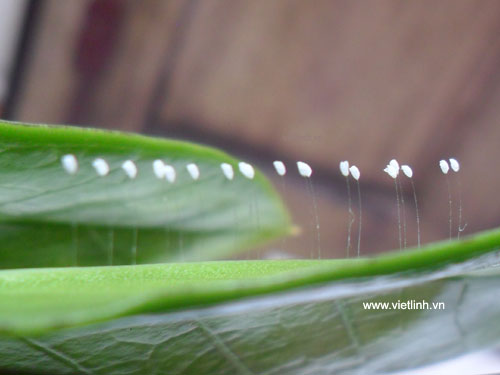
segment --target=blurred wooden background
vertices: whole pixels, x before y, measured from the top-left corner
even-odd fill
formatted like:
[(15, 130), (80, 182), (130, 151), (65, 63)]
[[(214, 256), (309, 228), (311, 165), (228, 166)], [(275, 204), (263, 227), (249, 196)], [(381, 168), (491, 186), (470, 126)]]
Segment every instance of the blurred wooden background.
[[(290, 170), (283, 193), (297, 223), (305, 229), (300, 237), (288, 239), (284, 246), (289, 253), (308, 256), (315, 236), (311, 197), (291, 162), (304, 159), (314, 168), (313, 182), (318, 198), (322, 251), (329, 256), (344, 256), (347, 224), (346, 185), (338, 170), (338, 161), (346, 159), (360, 166), (363, 209), (362, 254), (398, 247), (394, 182), (381, 171), (392, 157), (412, 165), (421, 211), (423, 242), (448, 237), (448, 197), (446, 180), (437, 167), (440, 158), (457, 157), (463, 166), (460, 174), (466, 233), (500, 224), (499, 198), (500, 178), (496, 170), (500, 147), (500, 2), (463, 0), (422, 1), (386, 0), (363, 2), (344, 0), (164, 0), (76, 0), (70, 1), (44, 0), (31, 7), (32, 19), (20, 64), (19, 75), (7, 111), (8, 117), (19, 121), (78, 124), (133, 131), (192, 140), (218, 146), (259, 166), (283, 188), (271, 169), (273, 159), (285, 160)], [(404, 179), (409, 242), (415, 244), (415, 215), (410, 185)], [(449, 176), (455, 199), (457, 185), (456, 176)], [(272, 248), (279, 249), (284, 245), (279, 241)]]

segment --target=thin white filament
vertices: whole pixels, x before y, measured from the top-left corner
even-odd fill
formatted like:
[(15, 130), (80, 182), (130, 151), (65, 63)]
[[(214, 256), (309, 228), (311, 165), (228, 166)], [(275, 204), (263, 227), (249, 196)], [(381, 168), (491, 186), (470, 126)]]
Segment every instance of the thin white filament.
[(451, 169), (455, 172), (456, 176), (458, 195), (458, 226), (457, 239), (460, 239), (460, 236), (461, 232), (465, 230), (466, 224), (463, 228), (462, 225), (462, 207), (461, 186), (460, 177), (458, 173), (460, 170), (460, 164), (457, 159), (453, 158), (449, 158), (449, 162)]
[[(306, 185), (311, 196), (313, 205), (313, 212), (315, 223), (316, 237), (317, 245), (317, 249), (318, 259), (321, 259), (321, 244), (320, 229), (320, 225), (318, 211), (316, 198), (314, 189), (313, 184), (310, 178), (307, 178)], [(313, 256), (312, 249), (311, 251), (311, 257)]]
[(131, 249), (132, 259), (132, 263), (133, 265), (137, 264), (137, 257), (138, 237), (138, 230), (137, 226), (135, 226), (132, 231), (132, 244)]
[(461, 183), (459, 174), (457, 174), (457, 178), (458, 196), (458, 226), (457, 239), (460, 239), (460, 235), (465, 229), (467, 225), (462, 226), (463, 215), (461, 187)]
[(449, 177), (446, 173), (447, 188), (448, 190), (449, 215), (449, 238), (452, 239), (453, 215), (453, 209), (452, 198), (450, 182)]
[(358, 236), (357, 253), (358, 258), (360, 255), (361, 232), (362, 220), (362, 206), (361, 199), (360, 186), (359, 179), (356, 179), (358, 194), (358, 205), (359, 209), (358, 218)]
[(403, 226), (403, 248), (407, 248), (407, 231), (406, 218), (406, 214), (404, 196), (404, 192), (401, 180), (402, 179), (398, 178), (399, 188), (401, 203), (402, 224)]
[(110, 227), (108, 230), (108, 263), (109, 265), (113, 265), (114, 249), (114, 230)]
[(78, 227), (76, 223), (74, 222), (73, 221), (71, 225), (72, 233), (72, 238), (74, 262), (72, 263), (76, 266), (78, 266)]
[(389, 163), (384, 170), (390, 177), (394, 179), (396, 195), (397, 210), (398, 224), (398, 233), (400, 251), (402, 248), (401, 224), (400, 202), (399, 199), (398, 187), (398, 183), (397, 178), (399, 174), (399, 165), (395, 159), (392, 159)]
[[(138, 171), (136, 164), (132, 160), (127, 160), (122, 164), (122, 168), (126, 174), (130, 179), (134, 179), (137, 177)], [(136, 225), (132, 230), (132, 238), (131, 251), (132, 263), (133, 265), (137, 264), (137, 245), (138, 229)], [(112, 233), (112, 255), (114, 251), (114, 233)], [(129, 198), (132, 202), (132, 200), (129, 194)], [(111, 258), (111, 264), (112, 260), (113, 254)], [(136, 214), (135, 216), (137, 216), (137, 212)]]
[[(286, 168), (284, 164), (280, 161), (275, 161), (273, 164), (276, 170), (276, 171), (280, 177), (281, 182), (282, 196), (285, 197), (287, 196), (287, 188), (285, 178), (286, 172)], [(281, 251), (284, 251), (286, 247), (286, 236), (282, 236), (281, 241)]]
[(355, 216), (352, 210), (352, 201), (350, 188), (350, 184), (348, 175), (345, 177), (346, 181), (347, 188), (348, 202), (348, 223), (347, 244), (346, 254), (348, 258), (350, 256), (351, 242), (351, 238), (352, 224), (353, 224), (355, 220)]
[(397, 208), (398, 228), (398, 233), (399, 243), (400, 251), (402, 248), (402, 235), (401, 220), (400, 203), (398, 187), (398, 183), (396, 178), (394, 179), (396, 194)]
[(415, 186), (412, 178), (410, 178), (411, 183), (412, 187), (415, 205), (416, 216), (417, 232), (417, 243), (419, 249), (421, 245), (420, 223), (420, 219), (419, 215), (418, 204)]
[[(401, 171), (409, 178), (412, 186), (413, 195), (415, 204), (416, 217), (417, 233), (417, 240), (418, 248), (420, 248), (420, 221), (418, 209), (418, 204), (416, 192), (414, 184), (412, 177), (413, 177), (413, 172), (410, 166), (408, 165), (402, 165), (401, 167)], [(406, 240), (405, 243), (406, 245)]]

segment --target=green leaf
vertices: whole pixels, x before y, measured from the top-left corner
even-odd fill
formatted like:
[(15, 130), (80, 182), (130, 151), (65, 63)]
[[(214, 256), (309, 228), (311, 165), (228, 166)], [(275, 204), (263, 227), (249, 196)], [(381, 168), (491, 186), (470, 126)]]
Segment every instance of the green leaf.
[(500, 231), (491, 231), (472, 237), (467, 237), (460, 242), (449, 241), (403, 252), (391, 253), (372, 258), (309, 260), (253, 261), (222, 261), (126, 266), (3, 270), (0, 274), (0, 331), (10, 333), (31, 334), (139, 313), (166, 311), (221, 302), (333, 281), (430, 270), (452, 263), (459, 263), (478, 255), (500, 247)]
[[(53, 269), (9, 270), (0, 272), (0, 328), (5, 332), (21, 338), (0, 338), (0, 368), (26, 371), (41, 370), (53, 373), (147, 373), (156, 369), (177, 373), (301, 373), (324, 367), (325, 372), (386, 371), (422, 364), (495, 343), (499, 332), (489, 323), (500, 317), (498, 282), (498, 254), (492, 251), (500, 247), (500, 231), (496, 230), (466, 238), (460, 242), (450, 241), (417, 249), (370, 258), (343, 260), (247, 261), (213, 262), (132, 266)], [(445, 303), (445, 311), (363, 310), (362, 302), (412, 300)], [(231, 300), (260, 296), (226, 304)], [(485, 318), (478, 321), (477, 313)]]
[[(0, 122), (0, 259), (0, 268), (47, 267), (147, 263), (171, 261), (200, 260), (219, 258), (256, 245), (290, 232), (289, 219), (281, 202), (263, 175), (258, 170), (251, 181), (238, 172), (238, 161), (220, 151), (190, 143), (100, 130)], [(177, 176), (175, 183), (157, 179), (151, 165), (157, 158), (176, 168)], [(75, 154), (79, 164), (78, 174), (70, 175), (62, 169), (60, 159), (65, 154)], [(98, 177), (91, 164), (96, 157), (104, 158), (110, 166), (110, 174), (104, 177)], [(133, 160), (138, 168), (138, 176), (134, 179), (128, 178), (120, 166), (127, 159)], [(222, 162), (233, 166), (236, 175), (232, 181), (226, 179), (219, 168)], [(187, 163), (196, 163), (200, 170), (200, 179), (194, 182), (186, 170)]]
[[(227, 374), (382, 373), (432, 362), (497, 343), (500, 331), (495, 322), (500, 318), (498, 254), (500, 230), (494, 230), (458, 241), (448, 241), (416, 249), (369, 258), (336, 260), (237, 261), (155, 264), (126, 266), (13, 269), (0, 271), (0, 372), (14, 373), (89, 374)], [(260, 173), (251, 181), (239, 176), (229, 183), (218, 170), (222, 161), (237, 166), (237, 161), (219, 152), (190, 144), (122, 134), (69, 128), (38, 127), (0, 123), (0, 264), (5, 268), (108, 264), (147, 263), (176, 259), (212, 259), (290, 231), (288, 218), (278, 198)], [(154, 179), (150, 162), (159, 157), (183, 171), (188, 162), (198, 163), (203, 177), (193, 182), (184, 171), (173, 185)], [(365, 310), (362, 302), (379, 301), (388, 302), (424, 299), (428, 302), (445, 302), (445, 310)], [(77, 176), (66, 175), (60, 167), (59, 158), (68, 152), (77, 155), (81, 167)], [(89, 164), (96, 156), (105, 157), (113, 168), (109, 177), (98, 178)], [(119, 167), (125, 159), (133, 159), (139, 167), (139, 178), (129, 181)]]

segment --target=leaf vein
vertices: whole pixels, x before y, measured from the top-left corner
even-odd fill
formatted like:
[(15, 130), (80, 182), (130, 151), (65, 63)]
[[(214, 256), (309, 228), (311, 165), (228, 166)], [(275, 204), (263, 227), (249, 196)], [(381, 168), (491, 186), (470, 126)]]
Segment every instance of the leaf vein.
[(230, 349), (217, 334), (210, 329), (206, 324), (201, 321), (197, 320), (198, 325), (205, 335), (211, 340), (218, 351), (237, 369), (240, 374), (249, 375), (253, 375), (253, 373), (243, 362), (239, 356)]
[(77, 361), (65, 354), (49, 346), (34, 339), (30, 338), (21, 338), (19, 339), (35, 350), (43, 353), (60, 363), (73, 370), (77, 371), (78, 375), (79, 374), (93, 375), (92, 371), (80, 365)]

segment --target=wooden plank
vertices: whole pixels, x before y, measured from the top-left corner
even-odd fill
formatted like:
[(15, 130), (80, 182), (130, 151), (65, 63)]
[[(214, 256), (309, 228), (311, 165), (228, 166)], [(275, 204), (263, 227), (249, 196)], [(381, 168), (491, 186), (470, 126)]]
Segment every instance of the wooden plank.
[[(178, 19), (184, 5), (185, 0), (165, 1), (148, 0), (139, 2), (127, 0), (118, 2), (111, 0), (96, 2), (85, 0), (66, 2), (49, 0), (43, 10), (38, 34), (35, 41), (30, 64), (22, 89), (23, 95), (16, 113), (16, 118), (23, 121), (82, 124), (126, 130), (140, 130), (142, 126), (162, 66)], [(106, 28), (105, 22), (117, 24)], [(96, 5), (105, 8), (95, 10)], [(102, 40), (107, 38), (108, 42), (103, 44)]]
[(459, 123), (449, 121), (461, 108), (455, 104), (460, 90), (466, 85), (482, 84), (481, 78), (472, 74), (496, 34), (500, 16), (500, 2), (444, 1), (379, 1), (368, 4), (350, 1), (208, 1), (200, 2), (169, 93), (164, 101), (162, 116), (170, 131), (185, 123), (214, 133), (245, 140), (249, 145), (256, 144), (292, 158), (306, 159), (317, 166), (336, 171), (338, 160), (349, 159), (361, 166), (364, 178), (388, 186), (392, 183), (379, 172), (392, 156), (413, 163), (419, 176), (424, 175), (433, 159)]
[(15, 120), (40, 123), (58, 123), (63, 122), (69, 101), (78, 83), (76, 79), (72, 62), (74, 44), (82, 24), (86, 10), (91, 0), (66, 1), (48, 0), (41, 9), (41, 13), (37, 29), (34, 36), (33, 47), (31, 51), (27, 51), (29, 63), (26, 70), (25, 76), (19, 87), (20, 92), (18, 105), (15, 109)]
[(111, 128), (118, 128), (122, 130), (140, 131), (144, 124), (163, 66), (168, 63), (168, 55), (175, 38), (176, 27), (183, 27), (177, 23), (187, 2), (183, 0), (167, 1), (149, 0), (145, 1), (129, 1), (127, 5), (126, 14), (121, 30), (121, 34), (116, 46), (114, 55), (105, 74), (100, 80), (88, 106), (85, 122), (92, 123)]

